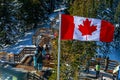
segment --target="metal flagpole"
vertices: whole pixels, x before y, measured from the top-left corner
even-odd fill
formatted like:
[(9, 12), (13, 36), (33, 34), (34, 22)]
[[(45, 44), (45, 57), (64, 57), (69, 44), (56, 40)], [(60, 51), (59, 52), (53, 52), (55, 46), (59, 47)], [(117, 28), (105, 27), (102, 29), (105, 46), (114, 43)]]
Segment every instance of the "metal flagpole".
[(59, 11), (59, 32), (58, 45), (58, 60), (57, 73), (57, 80), (60, 80), (60, 54), (61, 50), (60, 52), (61, 46), (61, 39), (60, 41), (61, 35), (61, 15)]

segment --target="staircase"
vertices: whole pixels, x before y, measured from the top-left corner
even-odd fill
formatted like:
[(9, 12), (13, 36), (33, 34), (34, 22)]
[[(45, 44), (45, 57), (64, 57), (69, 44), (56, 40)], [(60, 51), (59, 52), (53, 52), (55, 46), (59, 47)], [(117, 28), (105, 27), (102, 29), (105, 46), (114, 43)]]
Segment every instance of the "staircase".
[(15, 54), (14, 57), (14, 62), (18, 64), (22, 63), (27, 56), (33, 56), (36, 49), (35, 47), (25, 47), (19, 54)]

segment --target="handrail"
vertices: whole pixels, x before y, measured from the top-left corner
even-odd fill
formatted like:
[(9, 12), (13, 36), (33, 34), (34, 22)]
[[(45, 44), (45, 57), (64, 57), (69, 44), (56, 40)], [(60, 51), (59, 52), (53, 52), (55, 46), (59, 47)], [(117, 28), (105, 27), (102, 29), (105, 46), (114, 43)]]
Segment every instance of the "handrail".
[(27, 54), (21, 59), (20, 63), (21, 63), (29, 56), (33, 56), (35, 54)]

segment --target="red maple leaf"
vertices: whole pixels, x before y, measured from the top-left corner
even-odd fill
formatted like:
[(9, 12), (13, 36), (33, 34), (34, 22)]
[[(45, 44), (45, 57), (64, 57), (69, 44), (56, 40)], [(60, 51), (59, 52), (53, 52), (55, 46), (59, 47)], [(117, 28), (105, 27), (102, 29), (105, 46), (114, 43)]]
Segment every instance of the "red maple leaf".
[(91, 27), (90, 23), (91, 25), (91, 20), (90, 22), (87, 18), (84, 22), (83, 20), (83, 25), (79, 24), (81, 25), (77, 25), (80, 27), (78, 28), (82, 34), (82, 36), (87, 35), (92, 35), (93, 32), (97, 30), (96, 28), (97, 26), (92, 25)]

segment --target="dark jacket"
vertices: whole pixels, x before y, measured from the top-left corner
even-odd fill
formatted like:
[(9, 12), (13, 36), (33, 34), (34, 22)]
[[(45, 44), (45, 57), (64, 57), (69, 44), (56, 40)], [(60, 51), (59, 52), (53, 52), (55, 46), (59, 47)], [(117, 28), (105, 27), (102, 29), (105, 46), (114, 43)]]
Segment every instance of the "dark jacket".
[(43, 49), (44, 48), (38, 45), (37, 50), (38, 53), (42, 52)]
[(43, 58), (41, 53), (38, 54), (37, 63), (42, 63), (43, 62)]

